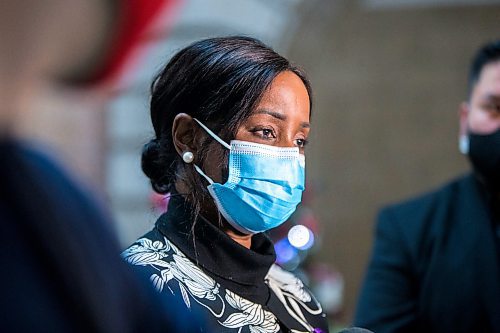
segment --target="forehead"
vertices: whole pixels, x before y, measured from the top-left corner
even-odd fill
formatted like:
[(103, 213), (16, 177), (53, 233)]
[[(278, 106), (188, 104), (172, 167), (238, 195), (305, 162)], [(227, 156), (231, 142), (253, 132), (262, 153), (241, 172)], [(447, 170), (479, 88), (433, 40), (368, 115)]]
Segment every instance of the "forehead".
[(286, 71), (281, 73), (273, 80), (268, 88), (264, 93), (257, 107), (257, 111), (262, 108), (271, 108), (275, 111), (284, 113), (297, 112), (301, 113), (309, 117), (310, 109), (310, 101), (309, 94), (305, 85), (301, 78), (291, 71)]
[(483, 94), (492, 95), (496, 95), (500, 96), (500, 60), (493, 62), (488, 64), (484, 66), (482, 70), (478, 81), (473, 91), (473, 95), (485, 95)]

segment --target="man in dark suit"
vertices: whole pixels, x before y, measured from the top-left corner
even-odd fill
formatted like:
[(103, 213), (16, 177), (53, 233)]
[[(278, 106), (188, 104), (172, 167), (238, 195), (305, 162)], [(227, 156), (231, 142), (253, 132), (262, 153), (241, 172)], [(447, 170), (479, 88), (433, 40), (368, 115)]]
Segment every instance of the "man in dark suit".
[(379, 214), (373, 252), (359, 300), (355, 320), (356, 325), (368, 328), (378, 333), (391, 332), (500, 332), (500, 39), (481, 48), (473, 59), (469, 77), (469, 99), (460, 105), (460, 150), (469, 157), (474, 172), (455, 180), (432, 192), (399, 204), (384, 208)]

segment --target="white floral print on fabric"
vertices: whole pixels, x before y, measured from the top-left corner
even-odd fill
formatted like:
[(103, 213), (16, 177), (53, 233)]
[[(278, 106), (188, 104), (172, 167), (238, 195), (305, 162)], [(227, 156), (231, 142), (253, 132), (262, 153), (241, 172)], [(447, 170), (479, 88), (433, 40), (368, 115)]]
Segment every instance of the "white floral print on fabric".
[[(272, 313), (262, 310), (261, 306), (248, 301), (229, 291), (231, 296), (226, 296), (226, 300), (235, 311), (226, 311), (226, 303), (219, 294), (220, 285), (191, 261), (173, 244), (165, 238), (164, 243), (143, 238), (122, 253), (125, 260), (134, 265), (147, 266), (155, 269), (156, 273), (151, 274), (150, 279), (154, 287), (161, 293), (170, 280), (177, 281), (181, 295), (187, 307), (191, 308), (191, 299), (210, 311), (215, 317), (220, 319), (219, 323), (228, 328), (235, 328), (239, 333), (247, 325), (249, 332), (262, 333), (274, 333), (278, 331), (279, 327), (276, 319)], [(173, 289), (169, 287), (170, 290), (173, 294)], [(223, 316), (227, 318), (222, 321)]]
[(221, 325), (231, 328), (240, 328), (249, 325), (250, 332), (261, 333), (274, 333), (279, 331), (279, 326), (275, 317), (271, 312), (263, 310), (261, 305), (253, 303), (226, 289), (226, 299), (229, 305), (240, 311), (229, 315)]
[(303, 310), (313, 315), (318, 315), (322, 313), (321, 305), (311, 295), (305, 288), (301, 280), (300, 280), (292, 274), (284, 270), (274, 263), (270, 269), (266, 277), (266, 282), (272, 291), (273, 291), (290, 315), (306, 329), (306, 332), (312, 332), (314, 329), (308, 322), (304, 315)]
[(152, 241), (145, 238), (141, 238), (133, 245), (122, 253), (122, 257), (131, 264), (136, 265), (144, 265), (157, 264), (158, 261), (165, 257), (170, 249), (168, 241), (164, 244), (160, 241)]
[(159, 291), (157, 292), (162, 292), (163, 289), (166, 284), (173, 278), (173, 274), (171, 269), (172, 268), (168, 267), (166, 269), (160, 270), (159, 274), (152, 274), (150, 277), (151, 282), (152, 282), (154, 287)]
[[(183, 299), (189, 309), (190, 307), (190, 302), (188, 296), (187, 298), (188, 293), (192, 295), (194, 300), (201, 305), (209, 310), (215, 317), (219, 318), (224, 315), (225, 304), (219, 293), (220, 285), (195, 265), (177, 249), (174, 249), (175, 254), (172, 255), (173, 260), (171, 263), (172, 271), (174, 278), (178, 281)], [(201, 301), (204, 299), (210, 301), (216, 301), (221, 304), (214, 304), (208, 305)]]
[[(190, 308), (191, 304), (188, 294), (192, 295), (193, 299), (198, 303), (209, 310), (215, 316), (219, 318), (224, 314), (225, 304), (219, 293), (219, 284), (202, 271), (195, 265), (165, 237), (164, 240), (165, 244), (160, 241), (152, 241), (146, 238), (142, 238), (121, 254), (125, 260), (134, 265), (149, 266), (158, 272), (150, 275), (150, 279), (154, 287), (161, 293), (169, 281), (173, 279), (177, 281), (183, 299), (187, 307)], [(217, 300), (219, 304), (213, 304), (209, 306), (203, 303), (202, 299), (213, 301)], [(170, 292), (174, 293), (171, 287), (169, 287)], [(219, 309), (215, 313), (213, 308)]]
[(273, 280), (280, 285), (281, 289), (285, 292), (289, 293), (303, 302), (310, 302), (312, 299), (310, 294), (306, 290), (301, 280), (291, 273), (281, 268), (277, 265), (272, 265), (268, 273), (267, 278)]
[(219, 284), (203, 272), (187, 258), (176, 254), (173, 255), (174, 262), (171, 263), (173, 270), (173, 274), (176, 279), (181, 282), (187, 287), (191, 294), (199, 298), (205, 298), (209, 300), (215, 300), (217, 295), (219, 294)]
[(169, 280), (173, 278), (173, 275), (171, 271), (171, 265), (162, 259), (168, 256), (168, 251), (170, 251), (170, 243), (166, 240), (164, 244), (160, 241), (152, 241), (146, 238), (141, 238), (129, 248), (122, 252), (122, 257), (128, 262), (133, 265), (148, 266), (155, 268), (158, 272), (158, 274), (151, 274), (150, 279), (154, 287), (160, 292), (161, 292)]

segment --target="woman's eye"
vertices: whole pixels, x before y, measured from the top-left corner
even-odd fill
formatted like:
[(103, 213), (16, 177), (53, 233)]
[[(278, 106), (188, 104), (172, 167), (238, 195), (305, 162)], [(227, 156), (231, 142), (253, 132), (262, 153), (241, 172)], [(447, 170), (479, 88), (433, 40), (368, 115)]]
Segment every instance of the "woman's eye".
[(276, 136), (273, 129), (265, 128), (259, 128), (252, 130), (252, 132), (259, 137), (263, 139), (269, 140), (275, 138), (276, 138)]
[(273, 131), (270, 129), (263, 129), (262, 132), (262, 136), (266, 138), (270, 138), (274, 137), (273, 135)]
[(296, 139), (296, 145), (301, 148), (305, 146), (308, 142), (306, 139)]

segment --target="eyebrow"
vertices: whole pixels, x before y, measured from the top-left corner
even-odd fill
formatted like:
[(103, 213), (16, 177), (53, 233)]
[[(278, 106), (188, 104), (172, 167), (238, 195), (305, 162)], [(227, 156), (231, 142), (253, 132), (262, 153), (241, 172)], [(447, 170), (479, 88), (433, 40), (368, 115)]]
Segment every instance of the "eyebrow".
[(257, 114), (267, 114), (272, 116), (280, 120), (286, 120), (287, 116), (281, 113), (276, 112), (266, 109), (261, 109), (254, 112)]
[[(278, 119), (284, 121), (287, 119), (287, 116), (281, 113), (280, 113), (266, 109), (259, 109), (261, 110), (256, 110), (255, 114), (267, 114), (273, 116), (273, 117)], [(300, 124), (302, 128), (310, 128), (310, 123), (308, 122), (301, 122), (301, 124)]]

